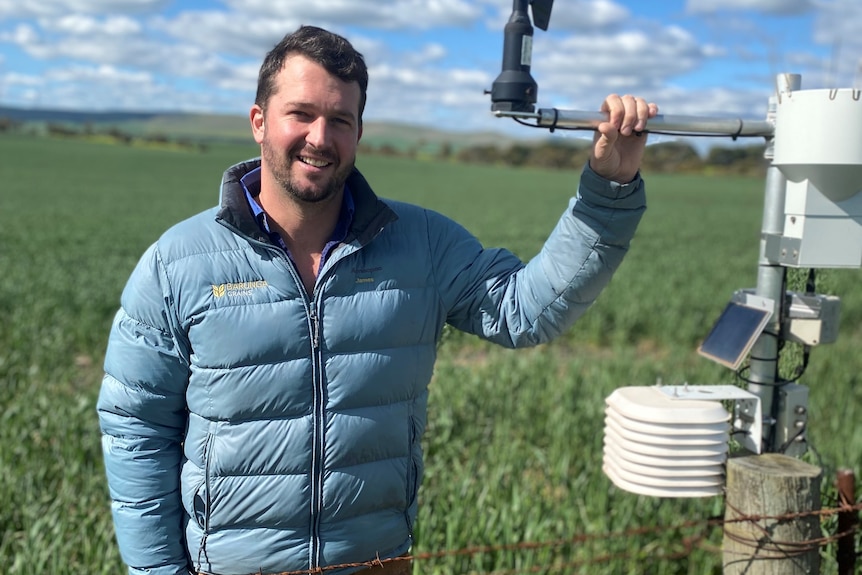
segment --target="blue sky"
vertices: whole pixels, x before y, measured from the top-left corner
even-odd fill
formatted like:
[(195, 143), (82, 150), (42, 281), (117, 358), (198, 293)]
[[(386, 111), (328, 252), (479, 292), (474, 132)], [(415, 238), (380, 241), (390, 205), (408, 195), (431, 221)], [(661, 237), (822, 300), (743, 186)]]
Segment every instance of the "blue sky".
[[(512, 8), (511, 0), (38, 0), (0, 0), (0, 105), (91, 110), (161, 110), (211, 112), (245, 115), (253, 99), (258, 66), (265, 52), (287, 32), (302, 24), (316, 24), (344, 34), (365, 54), (371, 73), (366, 120), (391, 120), (430, 125), (450, 130), (496, 130), (506, 121), (492, 117), (486, 94), (501, 67), (503, 26)], [(659, 103), (662, 113), (763, 118), (776, 73), (801, 73), (803, 88), (862, 87), (862, 1), (853, 0), (555, 0), (549, 31), (535, 30), (532, 73), (539, 86), (539, 106), (595, 111), (606, 93), (636, 93)]]

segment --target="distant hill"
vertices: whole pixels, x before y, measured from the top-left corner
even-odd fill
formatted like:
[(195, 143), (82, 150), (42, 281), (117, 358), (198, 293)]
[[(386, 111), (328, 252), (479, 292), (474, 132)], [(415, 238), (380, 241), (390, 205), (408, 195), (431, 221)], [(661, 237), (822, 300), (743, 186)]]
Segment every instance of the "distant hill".
[(133, 121), (144, 121), (156, 116), (156, 113), (108, 112), (91, 112), (64, 110), (17, 108), (0, 106), (0, 117), (26, 123), (47, 122), (78, 123), (82, 124), (89, 123), (108, 123)]
[[(174, 139), (182, 138), (199, 141), (251, 142), (251, 136), (248, 118), (238, 115), (150, 112), (118, 112), (114, 111), (96, 112), (43, 109), (29, 109), (0, 106), (0, 117), (30, 125), (60, 124), (78, 128), (90, 127), (97, 132), (112, 128), (134, 136), (164, 136)], [(456, 150), (466, 147), (485, 145), (499, 147), (506, 147), (517, 142), (523, 142), (523, 138), (514, 138), (497, 132), (466, 133), (438, 130), (430, 127), (386, 122), (366, 122), (363, 135), (363, 144), (374, 147), (390, 146), (396, 149), (436, 149), (445, 144)]]
[(97, 112), (64, 110), (12, 108), (0, 106), (0, 117), (31, 125), (61, 124), (67, 126), (81, 128), (88, 126), (97, 132), (113, 128), (134, 136), (148, 136), (161, 135), (171, 138), (183, 138), (201, 140), (249, 141), (251, 137), (247, 119), (240, 116), (205, 114), (150, 112), (123, 112), (111, 111)]

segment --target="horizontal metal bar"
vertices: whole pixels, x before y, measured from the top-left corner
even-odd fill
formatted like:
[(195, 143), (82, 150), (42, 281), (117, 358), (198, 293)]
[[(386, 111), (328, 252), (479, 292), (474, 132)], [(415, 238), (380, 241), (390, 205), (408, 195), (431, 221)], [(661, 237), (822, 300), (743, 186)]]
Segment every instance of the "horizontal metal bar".
[[(772, 137), (774, 133), (774, 123), (767, 121), (754, 121), (741, 119), (675, 115), (658, 115), (649, 120), (646, 132), (668, 132), (694, 136), (703, 135), (736, 137)], [(569, 129), (595, 130), (599, 124), (607, 120), (607, 114), (602, 112), (591, 112), (571, 110), (541, 109), (537, 113), (497, 112), (497, 116), (507, 116), (522, 119), (535, 119), (539, 127)]]

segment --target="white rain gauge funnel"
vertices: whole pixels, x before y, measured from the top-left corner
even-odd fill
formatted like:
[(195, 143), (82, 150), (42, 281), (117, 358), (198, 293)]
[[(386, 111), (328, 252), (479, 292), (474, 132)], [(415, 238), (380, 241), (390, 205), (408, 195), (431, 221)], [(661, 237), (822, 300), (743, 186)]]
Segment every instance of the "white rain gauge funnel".
[[(728, 453), (731, 430), (740, 432), (739, 442), (751, 451), (759, 453), (761, 432), (760, 397), (735, 386), (684, 386), (623, 387), (616, 390), (606, 399), (603, 460), (603, 471), (618, 488), (637, 494), (660, 497), (705, 497), (720, 494), (724, 486), (724, 466)], [(733, 415), (725, 409), (723, 401), (734, 401)]]
[(785, 221), (783, 235), (766, 238), (766, 254), (771, 260), (790, 267), (831, 268), (862, 268), (862, 193), (862, 120), (862, 101), (859, 90), (846, 89), (793, 91), (781, 94), (776, 107), (773, 163), (786, 178)]

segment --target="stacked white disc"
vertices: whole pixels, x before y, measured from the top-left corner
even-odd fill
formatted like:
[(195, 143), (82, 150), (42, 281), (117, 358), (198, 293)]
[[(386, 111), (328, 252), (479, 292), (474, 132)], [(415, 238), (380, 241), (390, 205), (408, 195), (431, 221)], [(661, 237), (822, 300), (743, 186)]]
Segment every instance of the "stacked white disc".
[(617, 389), (606, 399), (603, 471), (618, 488), (638, 494), (662, 497), (702, 497), (720, 494), (724, 483), (724, 465), (728, 450), (730, 427), (730, 415), (719, 401), (674, 399), (657, 387), (627, 387)]

